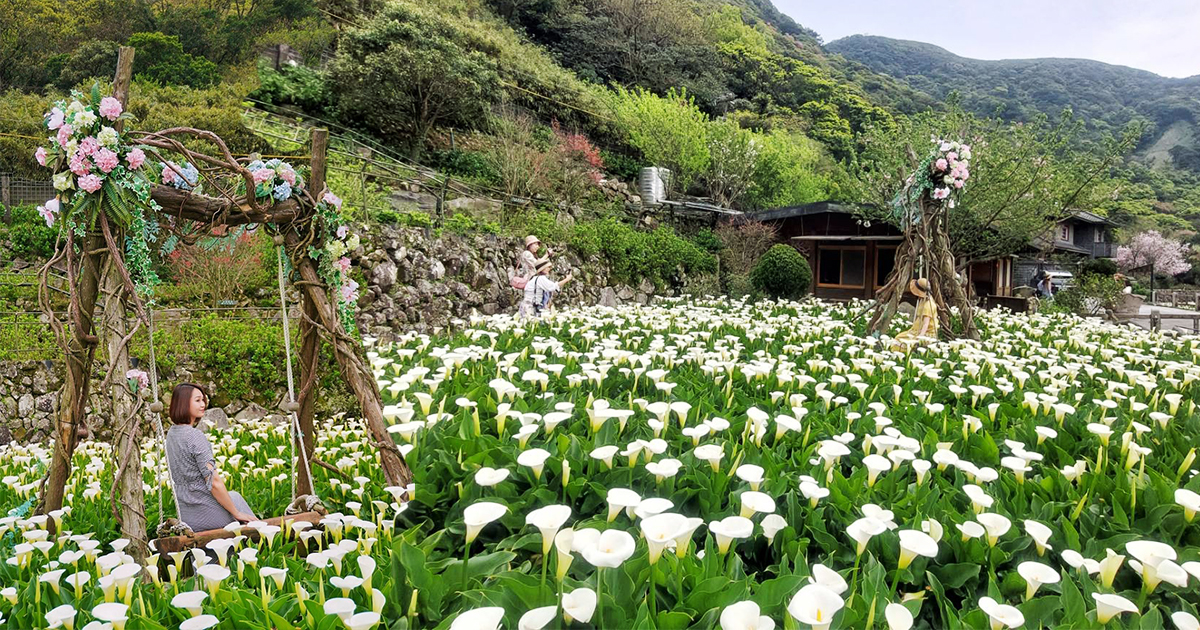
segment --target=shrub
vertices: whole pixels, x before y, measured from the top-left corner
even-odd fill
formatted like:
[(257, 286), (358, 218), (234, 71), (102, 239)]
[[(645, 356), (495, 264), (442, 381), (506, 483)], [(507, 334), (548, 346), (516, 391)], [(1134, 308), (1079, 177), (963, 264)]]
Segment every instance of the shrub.
[(302, 65), (282, 65), (278, 71), (264, 60), (259, 60), (258, 71), (260, 87), (249, 95), (268, 104), (293, 105), (311, 113), (322, 114), (331, 109), (333, 97), (327, 86), (325, 73)]
[(200, 88), (212, 86), (220, 80), (220, 74), (216, 64), (202, 57), (198, 57), (185, 53), (178, 37), (161, 33), (136, 33), (129, 38), (128, 45), (136, 48), (139, 53), (135, 56), (133, 73), (140, 80), (153, 82), (162, 85), (183, 85)]
[(692, 237), (692, 241), (699, 247), (707, 252), (715, 254), (720, 252), (725, 246), (712, 230), (707, 228), (703, 228)]
[(750, 274), (751, 284), (757, 289), (776, 299), (797, 299), (808, 292), (812, 281), (812, 272), (805, 258), (794, 248), (785, 244), (777, 244), (770, 248), (759, 260)]
[(259, 237), (257, 232), (241, 231), (231, 237), (223, 233), (199, 240), (194, 246), (177, 247), (168, 257), (179, 284), (190, 289), (194, 296), (207, 296), (211, 298), (213, 306), (220, 306), (221, 302), (230, 300), (242, 293), (262, 286), (269, 281), (266, 262), (270, 259), (270, 245), (267, 239)]
[(1103, 275), (1112, 276), (1119, 272), (1119, 268), (1114, 260), (1103, 258), (1097, 259), (1089, 259), (1084, 261), (1080, 266), (1080, 275), (1096, 274)]
[(735, 299), (754, 295), (755, 289), (748, 274), (731, 274), (726, 281), (726, 291), (729, 297)]
[(388, 210), (381, 210), (375, 213), (375, 220), (380, 223), (391, 224), (393, 225), (401, 223), (401, 215), (393, 210)]
[(422, 228), (431, 227), (433, 223), (431, 216), (427, 213), (419, 211), (415, 211), (402, 214), (403, 224), (409, 227), (420, 227)]
[[(535, 206), (530, 208), (522, 209), (505, 214), (501, 228), (501, 233), (516, 238), (523, 238), (528, 235), (532, 234), (547, 242), (562, 242), (569, 241), (573, 236), (573, 232), (559, 222), (556, 211), (548, 208)], [(597, 251), (587, 255), (594, 255)]]
[(452, 215), (445, 220), (443, 227), (453, 233), (464, 235), (474, 230), (476, 226), (476, 221), (471, 215), (461, 212)]
[(603, 161), (606, 171), (621, 181), (636, 181), (639, 176), (642, 163), (640, 159), (624, 154), (602, 149), (600, 155)]
[(54, 254), (57, 235), (57, 229), (48, 227), (33, 205), (12, 206), (10, 224), (6, 226), (0, 222), (0, 238), (6, 237), (12, 242), (12, 253), (14, 257), (29, 258), (48, 258)]
[(432, 165), (446, 173), (460, 177), (475, 180), (489, 184), (499, 183), (500, 179), (499, 175), (483, 153), (455, 148), (450, 150), (436, 151), (430, 156)]
[(773, 225), (756, 221), (740, 220), (722, 223), (717, 229), (715, 235), (723, 246), (721, 254), (725, 269), (731, 274), (749, 274), (757, 261), (777, 241), (778, 231)]
[(1107, 310), (1115, 309), (1120, 301), (1124, 283), (1110, 274), (1086, 273), (1077, 278), (1074, 285), (1056, 293), (1052, 301), (1055, 305), (1075, 314), (1086, 316), (1102, 314)]
[(669, 90), (666, 96), (662, 97), (640, 88), (630, 91), (618, 86), (613, 101), (616, 117), (630, 144), (635, 147), (653, 164), (668, 167), (672, 172), (670, 187), (672, 191), (686, 191), (693, 181), (708, 168), (710, 161), (707, 132), (708, 118), (695, 103), (695, 99), (684, 91)]
[(651, 232), (639, 231), (612, 218), (577, 224), (570, 245), (586, 256), (601, 255), (607, 264), (613, 277), (620, 281), (635, 284), (645, 279), (659, 286), (677, 283), (679, 270), (688, 274), (712, 272), (716, 269), (715, 258), (692, 242), (677, 235), (671, 228), (662, 226)]

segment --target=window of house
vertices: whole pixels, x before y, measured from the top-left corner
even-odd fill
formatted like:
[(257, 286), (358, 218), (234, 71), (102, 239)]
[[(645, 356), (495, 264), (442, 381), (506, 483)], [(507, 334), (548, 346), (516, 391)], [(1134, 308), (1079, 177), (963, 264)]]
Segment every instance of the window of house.
[(1107, 242), (1106, 239), (1105, 229), (1097, 227), (1094, 231), (1094, 243), (1103, 243)]
[(865, 276), (865, 248), (859, 247), (821, 247), (819, 251), (818, 264), (818, 285), (843, 288), (864, 288)]
[(1065, 241), (1069, 242), (1073, 240), (1073, 235), (1072, 226), (1067, 223), (1060, 223), (1058, 229), (1058, 237), (1060, 241)]
[(882, 287), (887, 281), (889, 276), (895, 267), (896, 246), (881, 246), (877, 248), (876, 261), (876, 268), (875, 283), (876, 287)]

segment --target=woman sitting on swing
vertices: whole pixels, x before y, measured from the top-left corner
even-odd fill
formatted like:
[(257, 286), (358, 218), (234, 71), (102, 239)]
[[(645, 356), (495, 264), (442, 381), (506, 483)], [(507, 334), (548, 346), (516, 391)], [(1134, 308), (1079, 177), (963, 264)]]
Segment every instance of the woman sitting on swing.
[(216, 471), (213, 450), (205, 434), (195, 427), (205, 413), (208, 397), (200, 386), (190, 383), (181, 383), (173, 389), (169, 411), (172, 426), (166, 436), (166, 448), (176, 501), (179, 505), (181, 518), (195, 532), (220, 529), (235, 521), (246, 522), (257, 520), (246, 500), (237, 492), (227, 490), (220, 474)]

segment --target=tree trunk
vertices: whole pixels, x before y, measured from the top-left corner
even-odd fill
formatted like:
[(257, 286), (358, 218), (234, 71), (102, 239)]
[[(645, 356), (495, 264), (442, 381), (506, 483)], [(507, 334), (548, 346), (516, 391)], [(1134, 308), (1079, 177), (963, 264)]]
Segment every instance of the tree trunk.
[(75, 330), (75, 317), (68, 318), (68, 347), (66, 353), (65, 379), (59, 395), (59, 403), (55, 418), (55, 444), (48, 476), (42, 490), (38, 513), (43, 514), (62, 508), (66, 482), (71, 474), (71, 460), (78, 441), (77, 431), (83, 424), (89, 396), (92, 364), (96, 345), (83, 343), (82, 338), (92, 335), (95, 327), (93, 320), (99, 289), (100, 272), (106, 258), (106, 254), (91, 254), (104, 246), (103, 236), (93, 235), (83, 239), (79, 276), (74, 287), (78, 300), (80, 330)]
[[(313, 261), (304, 254), (293, 262), (301, 277), (306, 298), (313, 302), (322, 326), (331, 334), (336, 359), (348, 384), (357, 398), (375, 446), (379, 450), (385, 479), (390, 486), (405, 486), (413, 482), (412, 474), (387, 430), (382, 413), (382, 402), (371, 368), (364, 363), (362, 347), (344, 332), (335, 307), (329, 299)], [(288, 248), (292, 249), (299, 243), (294, 231), (287, 233)]]
[[(131, 541), (127, 551), (141, 563), (147, 555), (147, 523), (144, 510), (143, 480), (140, 449), (141, 403), (130, 390), (125, 374), (130, 369), (128, 347), (125, 338), (129, 335), (125, 296), (125, 285), (115, 261), (110, 259), (104, 274), (106, 344), (108, 349), (110, 380), (108, 386), (111, 403), (110, 420), (113, 431), (114, 454), (117, 464), (116, 477), (112, 491), (116, 501), (115, 507), (123, 536)], [(123, 239), (123, 234), (113, 235), (119, 240)]]
[(299, 395), (299, 408), (297, 412), (302, 444), (296, 444), (297, 458), (306, 454), (310, 466), (296, 466), (296, 495), (313, 494), (313, 486), (310, 476), (311, 462), (315, 445), (314, 436), (314, 417), (317, 388), (318, 359), (320, 342), (319, 330), (315, 324), (319, 317), (316, 306), (306, 294), (302, 296), (303, 315), (299, 323), (301, 341), (300, 360), (301, 389)]

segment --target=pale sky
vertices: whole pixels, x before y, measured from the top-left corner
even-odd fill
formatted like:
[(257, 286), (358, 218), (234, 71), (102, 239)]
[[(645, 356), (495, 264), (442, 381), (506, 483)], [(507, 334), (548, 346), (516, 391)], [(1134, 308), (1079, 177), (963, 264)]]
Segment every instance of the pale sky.
[(826, 43), (851, 34), (867, 34), (932, 43), (960, 56), (979, 59), (1006, 59), (1051, 57), (1083, 58), (1148, 70), (1167, 77), (1186, 77), (1200, 74), (1200, 0), (962, 0), (932, 3), (897, 0), (773, 0), (776, 7), (800, 24), (818, 32)]

